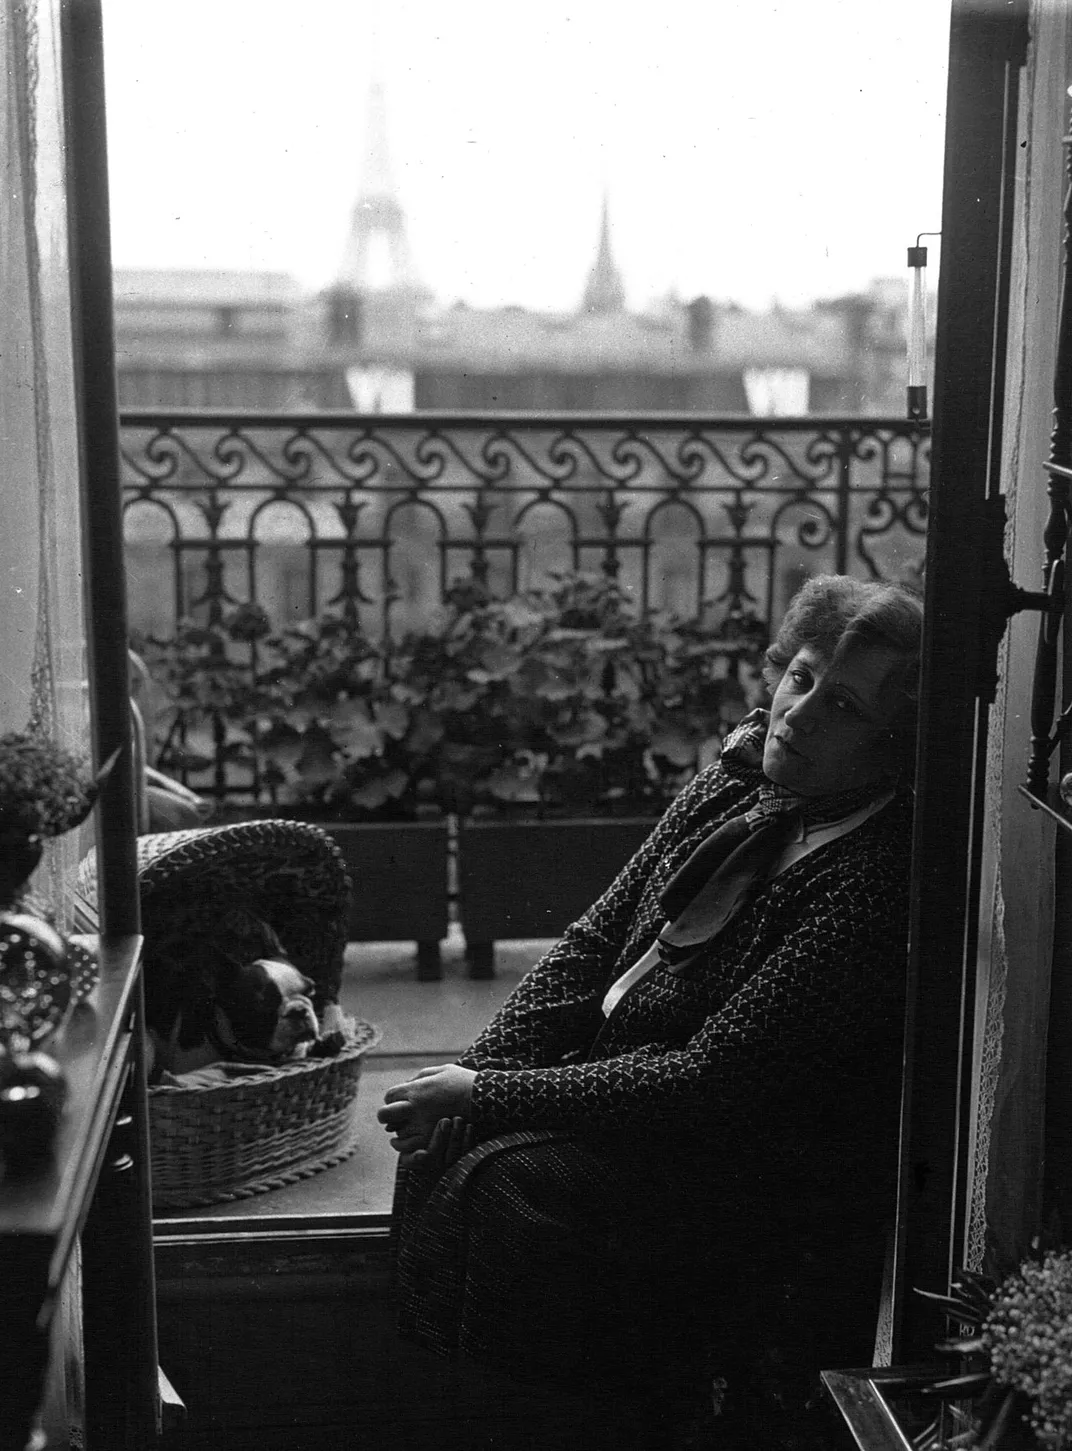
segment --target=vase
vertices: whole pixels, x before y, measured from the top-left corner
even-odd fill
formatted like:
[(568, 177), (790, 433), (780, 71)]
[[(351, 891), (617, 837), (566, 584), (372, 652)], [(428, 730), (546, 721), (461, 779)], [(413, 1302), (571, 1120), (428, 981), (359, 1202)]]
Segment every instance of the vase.
[(68, 1010), (72, 994), (67, 945), (60, 933), (48, 922), (28, 912), (8, 909), (0, 912), (0, 1160), (7, 1175), (37, 1163), (50, 1151), (66, 1097), (66, 1081), (57, 1063), (35, 1047), (56, 1030)]
[(39, 1043), (59, 1026), (71, 1002), (71, 979), (68, 967), (67, 945), (58, 931), (44, 919), (24, 911), (0, 910), (0, 1048), (21, 1052)]
[(7, 1175), (37, 1164), (49, 1154), (67, 1097), (67, 1084), (63, 1072), (53, 1059), (43, 1052), (0, 1052), (0, 1160)]

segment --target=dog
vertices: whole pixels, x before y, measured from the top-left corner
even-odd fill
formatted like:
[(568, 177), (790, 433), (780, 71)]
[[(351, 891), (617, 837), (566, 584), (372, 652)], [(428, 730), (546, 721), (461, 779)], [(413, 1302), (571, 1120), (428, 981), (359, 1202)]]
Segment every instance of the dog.
[(276, 1063), (304, 1055), (319, 1035), (319, 1023), (311, 1000), (316, 984), (289, 961), (261, 958), (252, 962), (236, 965), (233, 972), (224, 975), (217, 985), (215, 1012), (216, 1039), (228, 1050), (228, 1056), (240, 1061)]
[(151, 1047), (150, 1079), (158, 1078), (164, 1071), (175, 1076), (222, 1061), (275, 1065), (305, 1057), (320, 1038), (320, 1026), (312, 999), (316, 984), (291, 962), (281, 957), (262, 957), (243, 962), (211, 953), (207, 962), (203, 956), (196, 971), (187, 970), (175, 978), (166, 972), (146, 972), (146, 1019)]

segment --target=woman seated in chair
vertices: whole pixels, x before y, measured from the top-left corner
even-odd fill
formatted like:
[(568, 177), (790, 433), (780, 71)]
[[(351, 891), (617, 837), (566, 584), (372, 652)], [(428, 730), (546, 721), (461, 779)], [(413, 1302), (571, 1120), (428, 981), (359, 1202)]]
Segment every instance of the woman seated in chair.
[[(677, 1445), (668, 1428), (697, 1387), (728, 1382), (719, 1446), (743, 1405), (745, 1380), (780, 1402), (791, 1431), (824, 1366), (870, 1363), (895, 1175), (906, 960), (915, 709), (922, 613), (918, 598), (900, 587), (830, 576), (810, 580), (794, 599), (766, 659), (771, 710), (754, 712), (728, 737), (720, 762), (696, 775), (608, 890), (520, 983), (458, 1063), (426, 1069), (388, 1091), (379, 1115), (401, 1157), (395, 1207), (402, 1334), (450, 1356), (458, 1352), (549, 1388), (583, 1389), (621, 1413), (606, 1442), (619, 1447)], [(799, 1375), (800, 1405), (786, 1388)]]

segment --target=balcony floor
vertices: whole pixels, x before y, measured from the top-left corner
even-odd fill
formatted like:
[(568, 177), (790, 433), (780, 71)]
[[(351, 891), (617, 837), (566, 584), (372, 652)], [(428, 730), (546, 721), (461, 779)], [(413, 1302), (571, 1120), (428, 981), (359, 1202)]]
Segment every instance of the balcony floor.
[(540, 940), (497, 943), (495, 979), (475, 982), (466, 975), (463, 938), (455, 927), (443, 944), (443, 979), (434, 983), (416, 980), (415, 947), (407, 943), (351, 943), (347, 950), (341, 1000), (344, 1011), (379, 1026), (383, 1037), (375, 1050), (365, 1058), (358, 1098), (361, 1131), (356, 1152), (345, 1162), (300, 1183), (237, 1202), (190, 1211), (192, 1215), (222, 1219), (260, 1215), (323, 1215), (386, 1212), (390, 1209), (396, 1156), (375, 1117), (386, 1089), (426, 1064), (451, 1061), (469, 1044), (516, 983), (551, 944)]

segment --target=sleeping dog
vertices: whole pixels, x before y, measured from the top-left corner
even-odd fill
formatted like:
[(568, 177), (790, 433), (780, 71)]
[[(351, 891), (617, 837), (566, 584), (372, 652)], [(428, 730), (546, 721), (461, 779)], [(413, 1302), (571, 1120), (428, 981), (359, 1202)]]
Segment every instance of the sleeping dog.
[(208, 965), (202, 957), (199, 971), (186, 971), (176, 978), (166, 970), (153, 972), (151, 964), (146, 973), (146, 1018), (152, 1050), (151, 1077), (165, 1072), (177, 1075), (224, 1060), (248, 1063), (277, 1064), (306, 1056), (319, 1037), (319, 1022), (311, 999), (316, 985), (293, 964), (282, 958), (261, 957), (245, 963), (222, 957)]
[(218, 983), (215, 1007), (215, 1036), (229, 1058), (247, 1062), (262, 1061), (274, 1063), (304, 1055), (319, 1034), (319, 1025), (311, 998), (316, 985), (289, 961), (261, 958), (252, 962), (238, 965)]

